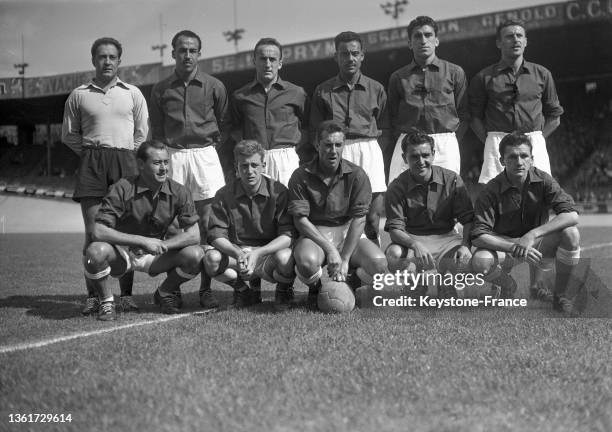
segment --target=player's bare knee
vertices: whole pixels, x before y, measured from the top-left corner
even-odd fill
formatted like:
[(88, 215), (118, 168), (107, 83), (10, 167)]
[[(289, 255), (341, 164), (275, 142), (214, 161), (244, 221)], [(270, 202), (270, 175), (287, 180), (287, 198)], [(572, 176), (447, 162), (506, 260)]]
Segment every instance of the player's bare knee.
[(221, 252), (215, 249), (209, 249), (205, 254), (203, 259), (204, 267), (206, 271), (209, 275), (218, 273), (219, 268), (220, 264), (223, 258), (223, 256)]
[(411, 261), (414, 257), (414, 250), (406, 248), (397, 244), (391, 244), (387, 249), (385, 255), (388, 262), (388, 269), (392, 272), (399, 270), (401, 271), (406, 270), (412, 272), (416, 271), (416, 266)]
[(385, 255), (388, 260), (397, 260), (401, 258), (404, 250), (403, 249), (400, 245), (392, 243), (389, 246), (385, 252)]
[(479, 249), (472, 255), (471, 266), (473, 271), (477, 273), (487, 274), (494, 266), (497, 260), (493, 252), (483, 249)]
[(321, 266), (314, 260), (304, 261), (300, 261), (296, 260), (296, 267), (300, 273), (305, 275), (307, 274), (311, 274), (315, 273), (319, 270)]
[(202, 249), (198, 246), (189, 246), (182, 249), (181, 252), (181, 259), (182, 263), (181, 268), (192, 274), (198, 273), (201, 271), (202, 261), (204, 254)]
[(580, 244), (580, 234), (578, 229), (576, 226), (572, 226), (566, 228), (561, 231), (561, 237), (560, 246), (567, 250), (575, 250), (579, 248)]
[(85, 263), (86, 267), (98, 267), (104, 265), (107, 263), (112, 246), (107, 243), (103, 242), (93, 242), (87, 247), (85, 255)]
[(292, 253), (291, 249), (287, 248), (279, 251), (275, 252), (273, 257), (275, 261), (279, 267), (289, 266), (293, 267), (293, 260)]
[(314, 250), (305, 250), (303, 249), (294, 255), (295, 263), (297, 267), (302, 274), (311, 274), (318, 271), (321, 266), (321, 264)]
[(294, 269), (295, 264), (294, 261), (291, 249), (287, 248), (277, 252), (274, 255), (275, 268), (281, 273), (285, 275), (292, 274)]

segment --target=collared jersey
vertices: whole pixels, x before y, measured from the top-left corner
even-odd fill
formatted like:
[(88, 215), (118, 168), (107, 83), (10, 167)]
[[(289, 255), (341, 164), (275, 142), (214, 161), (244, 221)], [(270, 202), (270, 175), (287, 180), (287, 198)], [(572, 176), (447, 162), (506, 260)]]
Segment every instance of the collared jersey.
[(186, 228), (198, 222), (198, 216), (191, 195), (185, 187), (169, 178), (164, 182), (156, 195), (137, 176), (121, 179), (110, 187), (109, 191), (104, 198), (96, 216), (96, 221), (124, 233), (162, 239), (165, 235), (168, 227), (176, 217), (181, 228)]
[(380, 129), (388, 128), (387, 109), (387, 97), (383, 86), (378, 82), (361, 74), (352, 90), (338, 75), (318, 85), (314, 92), (311, 106), (310, 119), (311, 137), (316, 136), (315, 132), (318, 125), (325, 120), (335, 120), (344, 124), (347, 128), (347, 138), (351, 139), (358, 138), (376, 138), (381, 135)]
[(226, 238), (232, 243), (239, 246), (262, 246), (282, 235), (293, 237), (294, 231), (292, 217), (287, 213), (288, 191), (284, 184), (262, 175), (262, 180), (256, 194), (249, 198), (240, 180), (236, 179), (231, 183), (221, 188), (216, 194), (213, 202), (209, 221), (207, 241), (211, 244), (216, 238)]
[(266, 149), (297, 146), (301, 140), (301, 129), (306, 125), (307, 95), (303, 88), (278, 78), (267, 93), (261, 84), (255, 80), (232, 93), (230, 104), (233, 129), (241, 130), (243, 139), (249, 139), (256, 140)]
[(218, 79), (198, 70), (194, 78), (187, 84), (174, 73), (154, 86), (152, 90), (150, 102), (150, 111), (152, 138), (161, 141), (174, 148), (181, 148), (204, 147), (220, 143), (221, 133), (226, 131), (229, 121), (228, 99), (225, 87)]
[(564, 111), (559, 102), (552, 75), (549, 70), (542, 66), (531, 62), (524, 61), (519, 74), (515, 77), (511, 66), (506, 66), (501, 62), (490, 66), (482, 70), (472, 78), (468, 91), (471, 116), (477, 118), (484, 119), (486, 131), (504, 132), (509, 133), (513, 131), (529, 132), (542, 130), (546, 118), (558, 117), (562, 115)]
[(295, 217), (307, 217), (314, 225), (331, 226), (345, 225), (350, 219), (364, 217), (368, 212), (372, 197), (371, 186), (367, 174), (358, 166), (344, 159), (341, 160), (338, 170), (328, 185), (323, 181), (323, 177), (318, 168), (318, 157), (295, 170), (289, 182), (289, 201), (288, 212)]
[(466, 188), (460, 177), (452, 171), (432, 164), (432, 176), (430, 181), (425, 184), (416, 183), (409, 170), (405, 171), (390, 184), (385, 195), (385, 206), (387, 218), (384, 229), (390, 231), (395, 229), (415, 235), (433, 235), (447, 233), (452, 230), (457, 220), (463, 225), (473, 222), (474, 214), (473, 206)]
[(505, 170), (489, 182), (479, 196), (475, 205), (475, 220), (471, 235), (472, 240), (483, 234), (496, 234), (514, 238), (522, 236), (531, 230), (548, 222), (550, 208), (557, 214), (576, 211), (572, 197), (564, 191), (550, 175), (532, 166), (521, 190), (511, 184), (507, 178)]
[(62, 141), (75, 152), (80, 155), (83, 146), (126, 149), (135, 150), (146, 139), (148, 132), (148, 114), (146, 101), (139, 89), (135, 86), (128, 84), (117, 78), (116, 83), (105, 92), (92, 82), (80, 86), (71, 92), (65, 104), (62, 131)]
[(413, 60), (410, 64), (399, 69), (392, 73), (389, 81), (388, 94), (388, 103), (391, 126), (396, 134), (405, 133), (412, 127), (416, 127), (429, 134), (456, 132), (460, 122), (469, 121), (469, 110), (467, 96), (467, 85), (465, 73), (461, 67), (436, 57), (429, 65), (422, 67)]

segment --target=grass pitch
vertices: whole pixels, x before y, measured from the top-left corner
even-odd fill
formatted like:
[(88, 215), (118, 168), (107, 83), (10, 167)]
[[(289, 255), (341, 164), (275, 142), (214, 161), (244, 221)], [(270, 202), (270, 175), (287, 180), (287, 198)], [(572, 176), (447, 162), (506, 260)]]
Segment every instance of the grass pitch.
[[(197, 430), (248, 431), (370, 431), (491, 431), (535, 430), (542, 431), (612, 430), (612, 322), (611, 267), (612, 247), (588, 247), (612, 241), (609, 228), (582, 228), (584, 255), (591, 260), (592, 275), (588, 283), (599, 290), (599, 299), (592, 299), (585, 315), (600, 318), (556, 319), (548, 303), (530, 302), (528, 308), (498, 309), (366, 309), (335, 317), (301, 308), (275, 314), (269, 302), (247, 310), (194, 315), (15, 351), (0, 353), (0, 430), (138, 430), (171, 431)], [(84, 298), (80, 252), (82, 235), (71, 234), (0, 235), (0, 348), (161, 319), (150, 297), (161, 278), (136, 277), (135, 296), (143, 311), (137, 314), (120, 314), (117, 323), (104, 323), (78, 315)], [(10, 414), (44, 413), (72, 414), (72, 422), (60, 424), (8, 423)], [(186, 285), (186, 311), (197, 312), (198, 279)], [(230, 302), (230, 292), (218, 284), (214, 286), (224, 302)], [(515, 273), (525, 296), (526, 280), (519, 268)], [(264, 294), (269, 301), (274, 293), (268, 290)]]

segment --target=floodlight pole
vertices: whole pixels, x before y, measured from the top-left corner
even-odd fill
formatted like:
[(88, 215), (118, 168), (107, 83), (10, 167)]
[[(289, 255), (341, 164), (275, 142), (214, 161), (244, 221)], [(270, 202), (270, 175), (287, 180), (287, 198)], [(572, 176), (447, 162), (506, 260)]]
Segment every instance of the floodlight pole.
[(22, 97), (22, 99), (25, 99), (25, 69), (30, 66), (29, 65), (28, 63), (25, 63), (24, 56), (24, 37), (22, 33), (21, 37), (22, 57), (22, 62), (14, 65), (15, 68), (19, 69), (18, 73), (21, 77)]
[(160, 63), (163, 65), (164, 58), (163, 53), (164, 55), (164, 50), (168, 47), (167, 44), (163, 43), (163, 31), (162, 16), (160, 13), (159, 17), (160, 37), (160, 44), (152, 46), (152, 50), (159, 50), (160, 52)]
[(405, 11), (404, 6), (409, 4), (409, 0), (396, 0), (393, 2), (388, 2), (384, 4), (380, 4), (380, 6), (383, 10), (386, 15), (391, 15), (393, 19), (394, 19), (396, 23), (396, 27), (399, 27), (399, 16)]
[(238, 40), (242, 39), (242, 36), (245, 31), (243, 28), (237, 28), (237, 9), (236, 0), (233, 0), (233, 4), (234, 26), (234, 30), (228, 30), (222, 33), (225, 38), (229, 42), (233, 41), (234, 43), (236, 54), (239, 50)]

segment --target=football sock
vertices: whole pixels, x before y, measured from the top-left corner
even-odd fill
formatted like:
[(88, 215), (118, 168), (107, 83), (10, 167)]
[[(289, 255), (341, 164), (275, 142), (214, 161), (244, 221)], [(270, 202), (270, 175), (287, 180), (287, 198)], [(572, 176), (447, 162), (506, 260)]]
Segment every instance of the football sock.
[(161, 284), (157, 290), (162, 294), (170, 294), (180, 290), (180, 285), (186, 281), (193, 279), (196, 275), (187, 273), (182, 270), (178, 267), (176, 267), (168, 272), (165, 280)]
[(314, 284), (318, 281), (319, 281), (321, 277), (323, 272), (321, 267), (313, 274), (309, 276), (305, 276), (300, 273), (298, 268), (296, 265), (295, 270), (295, 272), (299, 280), (304, 283), (304, 284), (309, 286)]
[(318, 280), (312, 284), (308, 285), (309, 290), (308, 292), (308, 296), (311, 297), (317, 296), (319, 294), (322, 284), (320, 279)]
[(123, 275), (119, 278), (119, 282), (121, 294), (121, 296), (132, 296), (133, 287), (134, 273), (133, 271), (129, 271)]
[(200, 294), (205, 291), (209, 291), (211, 288), (212, 278), (203, 270), (202, 269), (201, 276), (200, 291), (199, 289)]
[(84, 275), (91, 285), (98, 298), (105, 298), (112, 297), (112, 292), (108, 285), (108, 277), (110, 274), (111, 270), (110, 266), (109, 266), (99, 272), (95, 273), (90, 273), (86, 270), (84, 271)]
[(280, 273), (275, 269), (273, 272), (273, 278), (276, 282), (286, 284), (292, 284), (295, 279), (295, 275), (293, 275), (289, 277), (285, 276)]
[(574, 267), (578, 264), (580, 257), (580, 248), (573, 250), (568, 250), (558, 247), (556, 254), (556, 258), (555, 267), (556, 271), (555, 286), (555, 295), (562, 295), (567, 292), (570, 284), (570, 276)]
[(243, 280), (239, 278), (236, 278), (232, 280), (227, 282), (227, 284), (231, 286), (234, 290), (239, 291), (249, 290), (250, 288)]
[(96, 289), (92, 281), (92, 280), (87, 277), (85, 277), (86, 287), (88, 295), (88, 297), (97, 297), (96, 290)]

